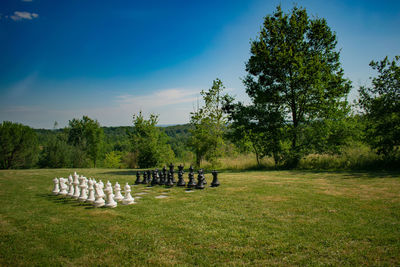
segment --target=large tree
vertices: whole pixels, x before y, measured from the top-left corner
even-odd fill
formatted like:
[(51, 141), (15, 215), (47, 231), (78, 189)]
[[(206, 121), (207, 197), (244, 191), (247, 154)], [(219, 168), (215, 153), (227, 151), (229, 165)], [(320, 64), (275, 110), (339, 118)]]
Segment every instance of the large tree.
[[(279, 5), (272, 15), (266, 16), (259, 36), (251, 43), (251, 56), (246, 65), (247, 75), (244, 80), (246, 91), (252, 101), (248, 109), (249, 121), (256, 125), (258, 130), (264, 129), (264, 137), (272, 139), (268, 143), (277, 151), (281, 150), (281, 146), (284, 142), (283, 138), (288, 138), (290, 147), (286, 164), (294, 166), (309, 147), (308, 130), (314, 123), (341, 119), (348, 110), (346, 98), (350, 88), (350, 82), (343, 77), (343, 72), (339, 59), (339, 52), (336, 48), (337, 42), (336, 35), (329, 27), (325, 19), (319, 18), (310, 18), (305, 9), (294, 7), (289, 14), (285, 14)], [(320, 123), (321, 126), (329, 127), (330, 123)], [(277, 128), (282, 126), (285, 134)]]
[(367, 139), (371, 145), (386, 157), (392, 158), (399, 149), (400, 143), (400, 67), (398, 64), (400, 60), (400, 56), (396, 56), (391, 62), (386, 56), (381, 62), (371, 61), (370, 66), (378, 72), (378, 76), (373, 78), (370, 87), (364, 86), (360, 87), (359, 91), (360, 95), (360, 105), (365, 112), (367, 124), (367, 129), (366, 133)]
[(90, 118), (84, 115), (82, 119), (73, 119), (69, 121), (69, 125), (66, 129), (68, 134), (68, 143), (79, 149), (73, 153), (75, 153), (77, 158), (82, 158), (83, 160), (84, 155), (79, 154), (82, 152), (88, 156), (92, 161), (96, 168), (97, 161), (100, 157), (103, 146), (104, 134), (103, 130), (100, 126), (99, 122)]
[(23, 168), (28, 168), (33, 166), (37, 162), (39, 149), (38, 145), (37, 136), (33, 129), (28, 126), (23, 125), (18, 123), (14, 123), (9, 121), (5, 121), (0, 124), (0, 169)]
[(194, 112), (191, 113), (191, 118), (190, 123), (192, 127), (190, 131), (191, 135), (189, 139), (189, 146), (194, 150), (196, 159), (196, 164), (199, 168), (203, 159), (210, 161), (213, 165), (217, 164), (217, 160), (222, 154), (224, 142), (223, 137), (227, 120), (223, 110), (223, 100), (225, 96), (221, 94), (225, 87), (220, 79), (215, 79), (212, 86), (208, 91), (202, 90), (200, 94), (202, 95), (204, 102), (204, 106), (200, 107)]

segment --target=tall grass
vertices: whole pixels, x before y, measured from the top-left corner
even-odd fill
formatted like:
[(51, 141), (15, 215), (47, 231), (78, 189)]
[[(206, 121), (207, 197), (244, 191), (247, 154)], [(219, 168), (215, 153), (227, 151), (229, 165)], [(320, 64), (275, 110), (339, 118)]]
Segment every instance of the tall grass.
[[(367, 170), (390, 169), (398, 169), (399, 162), (393, 161), (389, 162), (368, 147), (367, 146), (359, 145), (360, 146), (345, 147), (340, 154), (310, 154), (301, 159), (296, 169), (309, 170)], [(232, 171), (253, 170), (261, 169), (268, 170), (276, 169), (273, 159), (270, 157), (266, 157), (260, 160), (260, 164), (257, 163), (256, 158), (254, 154), (235, 154), (237, 155), (226, 156), (219, 159), (218, 165), (214, 166), (209, 162), (203, 161), (201, 167), (205, 169), (232, 170)], [(189, 160), (185, 162), (182, 162), (186, 167), (192, 164)], [(277, 169), (283, 169), (283, 166), (278, 166)]]

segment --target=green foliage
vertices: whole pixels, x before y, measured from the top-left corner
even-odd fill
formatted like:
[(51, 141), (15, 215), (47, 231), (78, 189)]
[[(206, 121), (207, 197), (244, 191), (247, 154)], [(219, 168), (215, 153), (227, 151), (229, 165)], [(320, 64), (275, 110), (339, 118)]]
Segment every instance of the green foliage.
[(207, 92), (203, 90), (201, 92), (205, 105), (197, 110), (196, 112), (191, 113), (191, 118), (190, 123), (193, 127), (190, 131), (191, 135), (189, 142), (190, 147), (194, 150), (196, 158), (196, 165), (200, 167), (202, 159), (206, 159), (216, 165), (218, 159), (223, 153), (224, 140), (223, 138), (227, 120), (223, 112), (222, 106), (224, 97), (221, 93), (225, 88), (220, 80), (215, 79), (212, 86)]
[(41, 152), (40, 157), (39, 166), (45, 168), (58, 168), (73, 167), (74, 157), (75, 148), (67, 143), (67, 138), (66, 134), (61, 132), (55, 135), (48, 135), (48, 140), (46, 140), (46, 144), (43, 148)]
[(137, 115), (133, 115), (134, 126), (132, 131), (130, 134), (129, 132), (132, 149), (137, 155), (137, 163), (140, 168), (145, 168), (157, 166), (157, 165), (173, 161), (174, 157), (174, 154), (171, 148), (167, 143), (168, 137), (156, 127), (158, 120), (158, 115), (151, 114), (149, 120), (145, 120), (141, 112)]
[(0, 169), (23, 168), (29, 168), (34, 166), (37, 161), (39, 148), (38, 145), (37, 136), (33, 129), (28, 126), (23, 125), (18, 123), (8, 122), (10, 121), (5, 121), (0, 124)]
[[(80, 151), (76, 151), (75, 153), (78, 158), (81, 159), (85, 158), (84, 154), (87, 154), (93, 163), (95, 168), (98, 159), (100, 158), (103, 144), (104, 136), (103, 130), (97, 120), (94, 120), (84, 115), (81, 120), (75, 118), (69, 121), (69, 125), (66, 129), (68, 134), (68, 143), (72, 145)], [(78, 161), (82, 163), (84, 161), (80, 160)]]
[(105, 155), (105, 157), (103, 165), (106, 168), (120, 168), (121, 166), (121, 153), (118, 151), (111, 151)]
[(370, 66), (378, 72), (378, 76), (373, 78), (371, 87), (362, 86), (359, 90), (360, 96), (359, 104), (364, 111), (367, 121), (367, 126), (366, 137), (371, 146), (376, 149), (388, 159), (394, 159), (399, 150), (400, 142), (400, 67), (398, 64), (400, 56), (396, 56), (394, 60), (390, 62), (387, 57), (379, 62), (371, 61)]
[(189, 124), (184, 124), (182, 125), (177, 125), (164, 127), (160, 127), (160, 130), (164, 132), (169, 138), (167, 143), (170, 145), (176, 157), (181, 159), (186, 158), (189, 151), (190, 151), (190, 147), (188, 147), (188, 144), (190, 136), (190, 131), (191, 125)]
[[(237, 122), (237, 117), (245, 116), (243, 127), (246, 132), (250, 129), (254, 129), (255, 143), (262, 142), (260, 147), (264, 148), (263, 154), (273, 154), (277, 162), (283, 156), (287, 166), (296, 166), (301, 157), (309, 152), (311, 140), (316, 138), (316, 134), (331, 128), (327, 133), (331, 133), (336, 136), (327, 137), (323, 143), (326, 147), (332, 139), (335, 145), (339, 142), (338, 126), (349, 110), (346, 99), (348, 93), (350, 89), (350, 82), (343, 78), (343, 71), (340, 65), (339, 53), (336, 49), (336, 36), (331, 30), (324, 19), (317, 18), (313, 19), (309, 18), (305, 9), (294, 7), (290, 14), (284, 14), (279, 5), (274, 14), (266, 16), (259, 37), (251, 43), (251, 56), (246, 65), (246, 70), (248, 74), (244, 80), (246, 91), (252, 102), (247, 108), (240, 104), (227, 110), (234, 110), (233, 120)], [(317, 145), (319, 139), (312, 142)]]

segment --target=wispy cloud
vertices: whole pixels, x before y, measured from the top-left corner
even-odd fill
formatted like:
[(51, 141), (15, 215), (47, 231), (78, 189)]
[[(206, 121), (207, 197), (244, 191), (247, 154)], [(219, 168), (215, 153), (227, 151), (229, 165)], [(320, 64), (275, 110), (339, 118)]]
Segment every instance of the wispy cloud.
[(33, 0), (22, 0), (22, 2), (33, 2)]
[(12, 14), (10, 17), (10, 18), (15, 21), (22, 20), (27, 19), (25, 20), (30, 20), (38, 18), (39, 15), (36, 13), (32, 13), (24, 11), (15, 11), (13, 16)]
[(122, 95), (117, 97), (117, 102), (123, 106), (148, 107), (153, 107), (153, 108), (171, 105), (176, 104), (187, 103), (191, 103), (196, 100), (200, 90), (169, 89), (165, 89), (146, 95), (135, 96), (133, 95)]

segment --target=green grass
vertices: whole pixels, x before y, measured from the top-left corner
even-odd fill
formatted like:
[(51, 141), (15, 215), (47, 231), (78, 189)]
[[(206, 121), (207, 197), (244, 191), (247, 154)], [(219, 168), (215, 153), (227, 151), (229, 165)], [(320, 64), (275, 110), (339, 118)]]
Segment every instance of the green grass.
[[(400, 173), (363, 173), (287, 171), (220, 173), (221, 187), (186, 194), (182, 188), (169, 189), (169, 199), (154, 199), (156, 195), (168, 190), (156, 186), (135, 205), (125, 206), (120, 205), (114, 209), (95, 209), (72, 200), (51, 195), (53, 177), (65, 176), (74, 171), (67, 169), (51, 170), (22, 170), (0, 171), (0, 265), (16, 266), (103, 265), (160, 265), (189, 265), (215, 266), (228, 265), (348, 265), (394, 266), (400, 264)], [(113, 182), (118, 181), (122, 186), (127, 182), (133, 183), (135, 178), (130, 170), (90, 169), (76, 170), (86, 176)], [(144, 186), (133, 187), (133, 193), (143, 190)], [(206, 178), (211, 182), (211, 175), (207, 174)]]

